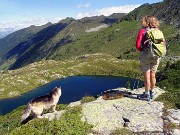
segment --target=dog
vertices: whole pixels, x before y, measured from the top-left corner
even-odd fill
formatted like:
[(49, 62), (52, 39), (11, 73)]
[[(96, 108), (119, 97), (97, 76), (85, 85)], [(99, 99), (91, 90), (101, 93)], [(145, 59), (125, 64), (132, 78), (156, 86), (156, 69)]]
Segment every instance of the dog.
[(42, 116), (41, 115), (44, 109), (48, 109), (51, 108), (53, 112), (57, 112), (56, 110), (56, 106), (58, 102), (61, 95), (61, 87), (55, 87), (51, 92), (46, 95), (38, 97), (37, 97), (29, 102), (26, 106), (24, 112), (21, 117), (21, 122), (22, 122), (27, 119), (27, 118), (30, 114), (31, 112), (33, 113), (35, 118), (42, 118)]

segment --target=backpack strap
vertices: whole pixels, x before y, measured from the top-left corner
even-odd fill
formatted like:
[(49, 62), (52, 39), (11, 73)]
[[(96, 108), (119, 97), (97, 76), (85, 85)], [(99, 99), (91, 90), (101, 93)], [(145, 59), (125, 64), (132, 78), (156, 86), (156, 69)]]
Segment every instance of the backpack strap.
[[(141, 45), (144, 50), (147, 46), (144, 45), (148, 42), (149, 42), (149, 39), (147, 39), (141, 44), (143, 45)], [(150, 28), (148, 27), (144, 30), (146, 30), (144, 34), (144, 37), (148, 37), (146, 35), (148, 30), (150, 30)]]
[[(153, 52), (152, 43), (153, 42), (149, 39), (147, 39), (144, 41), (143, 46), (143, 48), (144, 50), (148, 48), (149, 48), (151, 52)], [(147, 30), (148, 31), (152, 28), (147, 27), (146, 30), (145, 34), (143, 35), (146, 36), (146, 38), (147, 38)], [(146, 47), (145, 44), (146, 44), (148, 43), (148, 45)]]
[[(145, 29), (146, 31), (144, 35), (145, 37), (146, 35), (148, 30), (150, 30), (150, 28), (148, 27)], [(144, 46), (148, 41), (149, 43), (149, 39), (148, 39), (144, 41)]]

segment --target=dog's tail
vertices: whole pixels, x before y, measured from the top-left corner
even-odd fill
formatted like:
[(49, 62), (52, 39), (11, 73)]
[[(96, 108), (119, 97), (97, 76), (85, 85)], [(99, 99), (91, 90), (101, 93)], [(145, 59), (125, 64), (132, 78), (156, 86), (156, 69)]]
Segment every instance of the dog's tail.
[(22, 116), (21, 117), (21, 122), (22, 122), (30, 115), (31, 111), (31, 104), (29, 102), (26, 107)]

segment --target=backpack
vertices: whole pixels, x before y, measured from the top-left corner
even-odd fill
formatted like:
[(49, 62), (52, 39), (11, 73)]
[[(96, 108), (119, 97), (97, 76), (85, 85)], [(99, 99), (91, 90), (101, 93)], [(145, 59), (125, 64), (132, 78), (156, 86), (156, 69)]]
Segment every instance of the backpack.
[(144, 43), (144, 45), (147, 41), (148, 42), (148, 46), (144, 48), (148, 48), (154, 57), (155, 56), (162, 57), (166, 55), (166, 50), (165, 39), (162, 31), (157, 28), (148, 28), (147, 27), (146, 32), (145, 34), (147, 39)]

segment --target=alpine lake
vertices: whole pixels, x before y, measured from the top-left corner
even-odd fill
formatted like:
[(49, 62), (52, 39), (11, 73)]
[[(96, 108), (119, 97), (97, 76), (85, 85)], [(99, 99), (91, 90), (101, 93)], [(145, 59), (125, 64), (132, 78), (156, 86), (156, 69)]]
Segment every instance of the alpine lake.
[(15, 97), (11, 98), (8, 98), (0, 100), (0, 115), (4, 115), (10, 112), (20, 106), (27, 104), (28, 102), (36, 97), (44, 95), (48, 93), (54, 89), (56, 87), (60, 87), (61, 85), (62, 93), (58, 103), (61, 104), (66, 104), (80, 100), (85, 96), (94, 96), (98, 95), (107, 90), (108, 90), (120, 87), (125, 87), (128, 81), (129, 81), (131, 85), (131, 89), (135, 89), (139, 87), (142, 87), (143, 83), (142, 81), (135, 79), (123, 77), (107, 76), (71, 76), (66, 78), (55, 80), (44, 85), (34, 89), (20, 96)]

